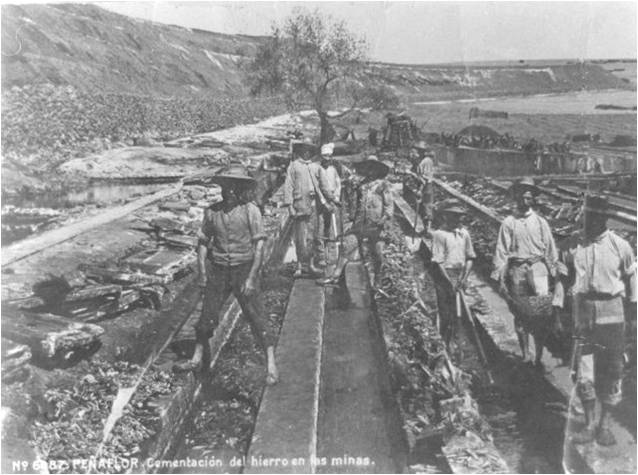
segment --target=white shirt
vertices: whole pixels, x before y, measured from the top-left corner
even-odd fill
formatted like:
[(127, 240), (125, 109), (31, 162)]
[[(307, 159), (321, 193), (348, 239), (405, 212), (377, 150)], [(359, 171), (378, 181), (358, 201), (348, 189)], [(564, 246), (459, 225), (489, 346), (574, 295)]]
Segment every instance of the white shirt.
[(465, 228), (456, 228), (453, 232), (442, 230), (436, 230), (432, 232), (432, 261), (439, 264), (445, 268), (454, 268), (463, 267), (468, 259), (472, 259), (476, 257), (469, 233)]

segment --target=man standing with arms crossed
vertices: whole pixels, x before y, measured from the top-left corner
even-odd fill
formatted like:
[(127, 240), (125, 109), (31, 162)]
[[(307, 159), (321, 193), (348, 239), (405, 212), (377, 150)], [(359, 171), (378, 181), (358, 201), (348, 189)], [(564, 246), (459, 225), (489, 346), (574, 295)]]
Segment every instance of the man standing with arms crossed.
[[(624, 298), (628, 301), (629, 318), (635, 325), (636, 313), (636, 264), (633, 250), (629, 243), (607, 228), (607, 201), (600, 197), (586, 197), (584, 207), (584, 226), (582, 232), (572, 237), (561, 252), (558, 272), (561, 279), (556, 284), (553, 305), (560, 308), (564, 306), (566, 291), (563, 280), (573, 280), (572, 293), (573, 297), (572, 310), (574, 329), (574, 359), (578, 368), (572, 368), (572, 376), (585, 413), (586, 424), (582, 431), (572, 436), (572, 441), (579, 444), (597, 441), (599, 445), (610, 446), (617, 443), (610, 427), (611, 410), (622, 400), (621, 388), (624, 365), (623, 359), (625, 331)], [(599, 423), (595, 424), (596, 398), (602, 403)]]
[(198, 234), (198, 263), (200, 283), (204, 290), (204, 297), (201, 316), (196, 326), (196, 346), (192, 359), (175, 365), (175, 371), (191, 371), (200, 369), (206, 352), (210, 354), (209, 342), (219, 322), (219, 313), (224, 303), (231, 293), (236, 297), (244, 316), (249, 322), (253, 335), (266, 354), (267, 360), (267, 384), (276, 384), (278, 377), (274, 354), (274, 337), (269, 329), (259, 290), (259, 272), (262, 264), (265, 235), (260, 211), (255, 204), (249, 201), (248, 192), (256, 183), (241, 166), (234, 166), (214, 176), (212, 181), (222, 187), (223, 201), (206, 209), (202, 226)]
[[(499, 283), (501, 293), (512, 298), (524, 298), (536, 295), (547, 295), (549, 291), (548, 275), (555, 275), (557, 257), (557, 250), (551, 230), (547, 221), (532, 209), (539, 191), (531, 178), (525, 178), (511, 186), (517, 203), (517, 212), (505, 218), (500, 228), (493, 260), (494, 270), (491, 277)], [(515, 314), (515, 327), (521, 349), (524, 362), (529, 362), (529, 334), (534, 322), (529, 322), (523, 315)], [(537, 367), (542, 368), (542, 355), (543, 345), (540, 337), (535, 335), (535, 363)]]

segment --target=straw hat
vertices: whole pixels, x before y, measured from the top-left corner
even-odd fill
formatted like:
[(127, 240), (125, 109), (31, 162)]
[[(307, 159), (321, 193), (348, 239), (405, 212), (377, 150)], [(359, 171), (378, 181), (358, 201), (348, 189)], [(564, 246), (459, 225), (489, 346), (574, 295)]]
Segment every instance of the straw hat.
[(460, 205), (459, 201), (451, 199), (441, 202), (437, 208), (437, 212), (442, 213), (461, 215), (467, 214), (466, 212)]
[(236, 186), (240, 185), (247, 186), (251, 186), (256, 183), (255, 179), (251, 177), (243, 166), (235, 165), (231, 165), (231, 166), (221, 171), (210, 178), (211, 181), (222, 186), (228, 184), (231, 186)]
[(390, 171), (392, 167), (384, 161), (380, 161), (375, 155), (370, 155), (366, 160), (354, 164), (358, 172), (373, 174), (379, 177), (385, 177)]
[(292, 153), (297, 156), (301, 155), (309, 151), (313, 156), (319, 152), (319, 148), (314, 144), (310, 142), (304, 141), (292, 141)]
[(515, 195), (519, 194), (523, 194), (527, 192), (531, 193), (535, 196), (541, 192), (535, 184), (533, 178), (529, 177), (525, 177), (512, 185), (510, 189)]

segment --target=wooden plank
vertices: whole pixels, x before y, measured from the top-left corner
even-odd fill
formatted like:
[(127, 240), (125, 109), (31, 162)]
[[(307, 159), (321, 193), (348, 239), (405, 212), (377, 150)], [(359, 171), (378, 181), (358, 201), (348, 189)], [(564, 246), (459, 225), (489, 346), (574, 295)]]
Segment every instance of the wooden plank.
[(28, 346), (23, 344), (19, 344), (6, 339), (2, 337), (1, 346), (2, 350), (1, 367), (1, 376), (3, 381), (11, 378), (21, 373), (31, 359), (32, 354)]
[[(299, 279), (295, 283), (291, 292), (284, 322), (277, 347), (276, 354), (280, 376), (279, 384), (265, 388), (247, 458), (245, 473), (313, 473), (313, 468), (309, 461), (316, 456), (316, 445), (322, 337), (325, 300), (324, 289), (311, 280)], [(291, 456), (304, 458), (306, 462), (303, 466), (280, 466), (255, 464), (260, 460)]]
[(88, 346), (97, 341), (104, 331), (101, 327), (91, 324), (79, 323), (65, 317), (48, 313), (31, 313), (5, 307), (2, 312), (1, 327), (3, 336), (16, 342), (29, 346), (33, 354), (47, 358), (51, 358), (62, 352), (73, 350)]
[(131, 272), (125, 272), (118, 269), (109, 269), (96, 266), (85, 266), (81, 268), (85, 273), (87, 277), (97, 279), (103, 282), (112, 282), (124, 284), (141, 284), (145, 285), (160, 284), (166, 284), (170, 282), (170, 278), (167, 276), (159, 276), (146, 274), (139, 272), (135, 273)]
[(96, 216), (49, 231), (37, 236), (14, 243), (4, 248), (1, 257), (1, 265), (5, 266), (72, 238), (96, 227), (123, 217), (147, 205), (177, 193), (183, 185), (180, 183), (121, 206), (114, 207)]
[(95, 299), (112, 295), (118, 296), (122, 291), (122, 286), (113, 284), (106, 285), (97, 285), (79, 289), (75, 289), (67, 294), (64, 301), (68, 303)]
[[(327, 457), (328, 465), (317, 467), (317, 473), (353, 472), (396, 473), (402, 469), (393, 459), (391, 435), (386, 419), (388, 388), (382, 388), (382, 371), (379, 341), (375, 339), (373, 310), (370, 305), (370, 290), (367, 276), (363, 263), (350, 263), (346, 268), (347, 287), (352, 301), (363, 302), (367, 301), (368, 305), (327, 310), (325, 321), (321, 382), (320, 415), (318, 429), (318, 457)], [(370, 465), (356, 467), (340, 461), (344, 454), (359, 454), (370, 459)]]
[(504, 219), (499, 215), (489, 208), (481, 204), (469, 197), (458, 191), (446, 183), (434, 177), (431, 181), (444, 190), (449, 194), (462, 201), (466, 203), (475, 209), (479, 211), (493, 220), (499, 223)]
[(393, 195), (394, 199), (395, 209), (399, 211), (401, 216), (410, 224), (416, 233), (421, 233), (424, 229), (424, 225), (421, 217), (417, 215), (415, 211), (405, 200), (399, 193), (397, 190), (393, 190)]

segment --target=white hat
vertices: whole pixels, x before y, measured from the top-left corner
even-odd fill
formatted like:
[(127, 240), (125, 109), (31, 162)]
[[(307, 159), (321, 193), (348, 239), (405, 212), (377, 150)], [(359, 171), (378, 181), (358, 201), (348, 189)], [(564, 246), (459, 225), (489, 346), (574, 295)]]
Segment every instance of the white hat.
[(334, 151), (334, 143), (327, 143), (321, 146), (321, 155), (324, 156), (332, 156), (332, 155)]

